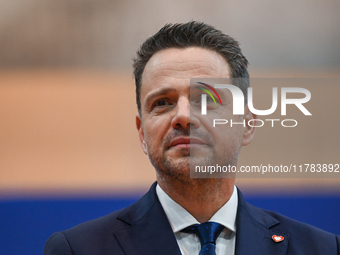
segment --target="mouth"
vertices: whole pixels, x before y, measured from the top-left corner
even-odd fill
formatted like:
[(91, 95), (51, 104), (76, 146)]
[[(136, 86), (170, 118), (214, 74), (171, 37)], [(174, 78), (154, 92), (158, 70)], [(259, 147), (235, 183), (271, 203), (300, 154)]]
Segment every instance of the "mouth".
[(189, 148), (195, 146), (199, 146), (206, 145), (206, 143), (202, 140), (198, 138), (188, 137), (180, 137), (173, 139), (170, 144), (169, 148), (173, 147), (180, 148)]

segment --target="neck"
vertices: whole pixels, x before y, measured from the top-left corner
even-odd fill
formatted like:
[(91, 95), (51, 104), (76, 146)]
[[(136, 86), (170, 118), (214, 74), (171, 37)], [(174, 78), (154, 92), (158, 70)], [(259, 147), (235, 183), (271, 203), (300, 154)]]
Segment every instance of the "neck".
[(191, 214), (197, 221), (201, 223), (209, 221), (216, 212), (227, 202), (228, 202), (233, 192), (235, 179), (231, 178), (220, 178), (198, 179), (191, 179), (187, 181), (175, 180), (168, 181), (168, 180), (157, 176), (157, 181), (161, 188), (176, 202)]

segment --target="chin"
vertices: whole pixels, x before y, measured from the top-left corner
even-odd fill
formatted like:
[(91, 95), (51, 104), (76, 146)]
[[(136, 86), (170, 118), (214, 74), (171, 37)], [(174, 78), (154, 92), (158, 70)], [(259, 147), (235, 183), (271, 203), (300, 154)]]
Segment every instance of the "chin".
[(169, 161), (172, 157), (172, 159), (178, 159), (184, 157), (190, 157), (190, 148), (173, 148), (169, 150), (166, 156), (168, 159)]
[(190, 157), (180, 157), (182, 158), (175, 159), (169, 158), (165, 159), (165, 160), (162, 167), (159, 170), (165, 174), (171, 176), (178, 178), (183, 178), (190, 177)]

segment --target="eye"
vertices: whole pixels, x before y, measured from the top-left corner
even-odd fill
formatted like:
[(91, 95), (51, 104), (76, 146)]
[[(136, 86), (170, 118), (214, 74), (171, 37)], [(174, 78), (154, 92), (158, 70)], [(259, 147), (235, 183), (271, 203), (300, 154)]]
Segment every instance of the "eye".
[(178, 98), (172, 95), (163, 95), (162, 97), (156, 98), (153, 100), (151, 105), (150, 106), (149, 111), (155, 114), (160, 114), (165, 113), (172, 110), (175, 105), (176, 105), (177, 99)]
[(164, 100), (158, 100), (155, 104), (155, 106), (159, 106), (157, 107), (162, 106), (168, 105), (168, 102)]
[(171, 101), (170, 103), (169, 99), (166, 99), (162, 98), (164, 99), (159, 99), (155, 101), (152, 105), (152, 110), (155, 111), (160, 112), (158, 111), (163, 111), (169, 107), (170, 105), (171, 107)]
[(206, 98), (207, 100), (207, 102), (214, 102), (212, 98), (212, 96), (211, 98), (208, 94)]
[(211, 96), (210, 96), (206, 94), (201, 94), (198, 99), (199, 103), (203, 102), (202, 101), (202, 96), (205, 95), (206, 95), (206, 99), (207, 103), (214, 103), (214, 101)]

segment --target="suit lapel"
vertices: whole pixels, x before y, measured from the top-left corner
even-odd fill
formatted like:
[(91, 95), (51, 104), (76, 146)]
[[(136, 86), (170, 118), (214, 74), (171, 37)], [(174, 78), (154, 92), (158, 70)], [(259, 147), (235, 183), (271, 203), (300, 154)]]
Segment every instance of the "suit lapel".
[(128, 255), (134, 254), (147, 255), (153, 254), (154, 255), (160, 254), (165, 255), (179, 255), (181, 254), (173, 232), (163, 209), (159, 201), (155, 191), (156, 183), (154, 183), (148, 193), (145, 194), (141, 199), (131, 206), (122, 211), (118, 218), (126, 223), (126, 227), (115, 231), (114, 234), (121, 245), (125, 253)]
[[(178, 245), (168, 220), (155, 192), (156, 183), (154, 183), (151, 188), (139, 201), (122, 211), (118, 218), (126, 224), (126, 227), (117, 230), (113, 233), (116, 237), (126, 254), (129, 255), (137, 254), (142, 255), (158, 254), (165, 255), (181, 255)], [(287, 253), (289, 235), (279, 230), (279, 226), (280, 222), (262, 210), (252, 206), (245, 202), (242, 194), (238, 189), (238, 197), (239, 199), (236, 222), (236, 234), (235, 255), (254, 254), (279, 254), (283, 255)], [(284, 237), (282, 241), (276, 242), (271, 238), (274, 236)]]
[[(254, 254), (286, 254), (289, 240), (289, 235), (280, 231), (278, 228), (280, 223), (279, 221), (260, 209), (252, 206), (246, 203), (240, 191), (238, 191), (239, 202), (238, 206), (236, 222), (236, 236), (235, 255)], [(276, 236), (278, 242), (273, 241), (273, 236)]]

